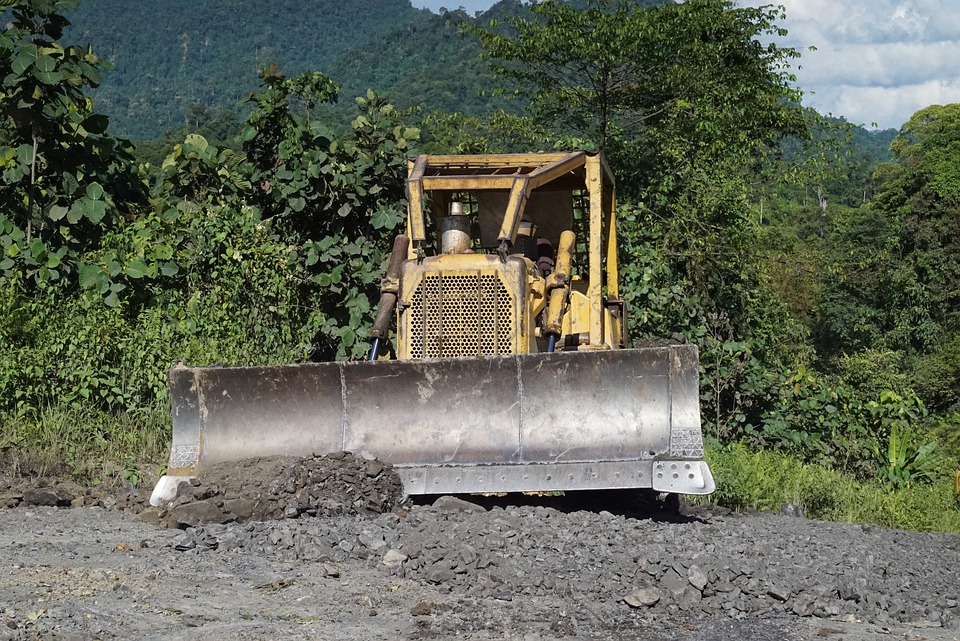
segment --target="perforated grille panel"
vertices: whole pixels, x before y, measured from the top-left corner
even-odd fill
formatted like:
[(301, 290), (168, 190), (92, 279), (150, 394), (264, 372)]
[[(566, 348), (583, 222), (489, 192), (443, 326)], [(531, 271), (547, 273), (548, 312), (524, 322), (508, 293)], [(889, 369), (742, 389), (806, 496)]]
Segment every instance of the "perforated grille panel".
[(426, 273), (412, 296), (410, 351), (411, 358), (434, 358), (512, 353), (514, 335), (514, 301), (498, 275), (479, 272), (475, 274), (444, 275)]

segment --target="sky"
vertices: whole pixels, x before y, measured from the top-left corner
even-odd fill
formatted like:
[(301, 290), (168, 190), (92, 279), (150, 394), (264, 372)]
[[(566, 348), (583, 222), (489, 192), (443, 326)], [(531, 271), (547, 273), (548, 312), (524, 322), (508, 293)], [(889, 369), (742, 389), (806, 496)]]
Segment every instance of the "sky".
[[(798, 85), (805, 93), (804, 104), (826, 114), (845, 117), (848, 121), (872, 128), (898, 128), (920, 109), (929, 105), (960, 102), (960, 0), (735, 0), (741, 5), (782, 4), (786, 9), (786, 20), (780, 24), (790, 32), (779, 44), (796, 48), (802, 55), (795, 70)], [(493, 0), (413, 0), (414, 6), (436, 10), (443, 6), (452, 9), (462, 7), (469, 12), (481, 11), (493, 4)]]

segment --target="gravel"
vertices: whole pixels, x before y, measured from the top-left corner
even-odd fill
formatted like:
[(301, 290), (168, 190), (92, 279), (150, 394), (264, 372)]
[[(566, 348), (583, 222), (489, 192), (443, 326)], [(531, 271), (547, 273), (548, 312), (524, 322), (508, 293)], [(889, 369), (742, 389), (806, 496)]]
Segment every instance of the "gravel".
[(53, 483), (21, 490), (10, 484), (0, 495), (0, 519), (0, 570), (0, 639), (249, 639), (494, 638), (701, 639), (960, 639), (960, 536), (896, 531), (875, 527), (810, 520), (789, 507), (780, 514), (731, 514), (707, 508), (674, 515), (616, 493), (563, 497), (441, 497), (418, 503), (403, 501), (397, 475), (378, 461), (345, 454), (302, 459), (258, 459), (208, 471), (198, 483), (184, 486), (178, 499), (163, 509), (147, 508), (140, 493), (100, 496)]

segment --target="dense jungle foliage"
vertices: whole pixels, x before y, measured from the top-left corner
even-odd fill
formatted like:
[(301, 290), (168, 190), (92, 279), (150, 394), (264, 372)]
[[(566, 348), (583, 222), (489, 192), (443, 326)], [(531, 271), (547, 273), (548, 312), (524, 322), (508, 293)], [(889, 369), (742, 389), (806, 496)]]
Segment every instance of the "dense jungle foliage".
[[(824, 467), (881, 487), (949, 494), (960, 448), (960, 175), (960, 105), (931, 106), (916, 113), (899, 132), (871, 133), (805, 110), (787, 65), (798, 52), (766, 43), (782, 18), (780, 8), (736, 8), (727, 0), (695, 0), (660, 6), (617, 0), (570, 4), (548, 1), (511, 13), (503, 2), (481, 20), (448, 13), (449, 49), (470, 53), (451, 70), (489, 66), (490, 87), (500, 87), (510, 109), (471, 112), (451, 109), (427, 91), (423, 110), (401, 109), (371, 89), (348, 101), (333, 75), (307, 70), (289, 74), (265, 57), (241, 113), (192, 104), (174, 142), (135, 145), (115, 135), (99, 106), (101, 80), (110, 67), (97, 46), (65, 44), (88, 32), (68, 28), (68, 17), (85, 15), (79, 0), (1, 0), (8, 19), (0, 37), (0, 416), (0, 461), (30, 471), (56, 460), (84, 476), (107, 472), (134, 478), (138, 456), (163, 455), (169, 423), (164, 371), (179, 358), (194, 364), (265, 364), (362, 357), (387, 250), (404, 217), (404, 163), (412, 153), (580, 148), (603, 149), (618, 178), (622, 276), (634, 340), (677, 337), (701, 346), (701, 408), (705, 434), (715, 448), (745, 447)], [(319, 39), (309, 30), (281, 40), (309, 51), (343, 50), (337, 38)], [(398, 26), (420, 14), (401, 1), (382, 0), (381, 12), (396, 11)], [(329, 108), (338, 99), (353, 105), (346, 122)], [(175, 73), (153, 60), (157, 76), (185, 73), (174, 55)], [(396, 44), (371, 21), (369, 38)], [(30, 458), (37, 442), (48, 445), (48, 459)], [(287, 29), (299, 28), (296, 7), (289, 7)], [(336, 34), (336, 14), (328, 15), (326, 32)], [(156, 29), (185, 29), (157, 19)]]
[[(489, 76), (478, 56), (480, 47), (473, 41), (459, 38), (447, 17), (412, 8), (408, 0), (366, 0), (359, 6), (332, 0), (259, 2), (255, 0), (233, 0), (229, 2), (197, 2), (173, 0), (133, 3), (123, 0), (87, 0), (71, 14), (68, 35), (72, 40), (96, 43), (99, 55), (116, 67), (97, 92), (98, 110), (110, 116), (112, 131), (131, 139), (152, 139), (180, 126), (198, 122), (186, 113), (192, 104), (201, 105), (212, 114), (242, 111), (242, 103), (257, 86), (257, 71), (276, 63), (288, 76), (317, 70), (341, 83), (345, 101), (325, 105), (325, 111), (341, 120), (351, 115), (351, 98), (371, 88), (389, 94), (394, 103), (404, 108), (416, 105), (444, 111), (460, 111), (485, 116), (494, 108), (478, 92)], [(515, 10), (520, 4), (514, 0), (510, 4)]]

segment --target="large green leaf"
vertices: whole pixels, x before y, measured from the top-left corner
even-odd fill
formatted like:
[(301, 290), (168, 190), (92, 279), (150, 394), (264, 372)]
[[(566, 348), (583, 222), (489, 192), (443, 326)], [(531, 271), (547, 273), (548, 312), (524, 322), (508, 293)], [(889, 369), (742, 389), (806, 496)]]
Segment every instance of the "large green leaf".
[(61, 189), (65, 195), (72, 196), (79, 190), (80, 185), (76, 174), (72, 171), (64, 170), (61, 175)]
[(209, 146), (208, 141), (203, 136), (196, 134), (188, 134), (185, 139), (184, 143), (195, 147), (199, 151), (203, 152), (207, 150)]
[(46, 55), (38, 57), (35, 62), (33, 74), (41, 83), (52, 85), (57, 83), (64, 79), (64, 75), (57, 68), (57, 61), (53, 58)]
[(106, 280), (106, 275), (100, 266), (96, 265), (85, 265), (80, 265), (79, 272), (79, 284), (84, 289), (92, 289), (98, 286), (101, 282)]
[(67, 213), (66, 217), (69, 224), (74, 225), (78, 223), (84, 216), (86, 211), (85, 201), (79, 200), (74, 202)]
[(106, 205), (104, 201), (92, 199), (88, 197), (84, 197), (79, 201), (82, 215), (92, 222), (97, 223), (103, 220), (106, 214)]
[(138, 259), (127, 262), (124, 268), (124, 273), (131, 278), (137, 279), (141, 278), (148, 273), (148, 266), (142, 261)]
[(35, 46), (23, 46), (18, 54), (11, 64), (11, 69), (15, 75), (23, 75), (27, 70), (31, 68), (37, 58), (37, 51)]
[(68, 212), (68, 208), (61, 205), (52, 205), (48, 213), (48, 216), (51, 220), (58, 221), (62, 219), (66, 216)]
[(104, 190), (102, 186), (98, 183), (94, 182), (87, 185), (86, 189), (86, 193), (87, 197), (93, 200), (98, 200), (103, 198), (104, 194)]
[(84, 129), (89, 133), (98, 134), (103, 134), (107, 129), (109, 124), (109, 120), (108, 116), (100, 114), (93, 114), (84, 119), (82, 124)]
[(23, 165), (29, 165), (33, 163), (34, 151), (33, 146), (29, 144), (21, 144), (16, 151), (16, 156), (19, 163)]
[(81, 198), (83, 210), (83, 215), (92, 222), (97, 223), (103, 220), (106, 214), (106, 204), (103, 199), (105, 194), (103, 187), (98, 183), (89, 183), (85, 190), (85, 197)]
[(392, 229), (397, 226), (402, 219), (401, 216), (389, 208), (385, 207), (380, 207), (371, 218), (371, 224), (376, 229)]

